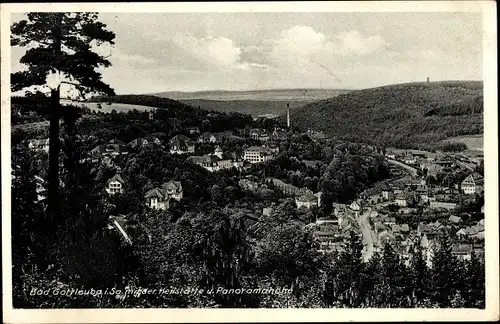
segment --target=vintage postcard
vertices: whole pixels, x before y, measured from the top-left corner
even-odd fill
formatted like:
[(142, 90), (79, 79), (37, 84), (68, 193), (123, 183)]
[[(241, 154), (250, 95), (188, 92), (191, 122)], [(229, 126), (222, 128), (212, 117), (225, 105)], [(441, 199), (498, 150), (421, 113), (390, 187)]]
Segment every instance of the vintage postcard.
[(1, 4), (2, 105), (1, 110), (2, 154), (3, 306), (5, 323), (199, 322), (499, 320), (497, 92), (496, 6), (490, 1), (351, 2), (74, 3)]

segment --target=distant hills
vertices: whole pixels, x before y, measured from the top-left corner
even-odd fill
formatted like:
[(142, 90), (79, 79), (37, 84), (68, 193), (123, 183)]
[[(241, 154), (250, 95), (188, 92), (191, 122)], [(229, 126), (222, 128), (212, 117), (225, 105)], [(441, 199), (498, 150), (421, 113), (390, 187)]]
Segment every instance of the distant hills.
[(304, 129), (322, 131), (339, 138), (396, 147), (429, 149), (436, 148), (442, 140), (455, 136), (483, 133), (483, 85), (481, 81), (447, 81), (445, 82), (415, 83), (399, 84), (354, 91), (332, 98), (307, 104), (291, 113), (292, 123)]
[(174, 99), (186, 104), (206, 110), (210, 110), (222, 112), (237, 112), (251, 115), (255, 117), (260, 116), (275, 117), (286, 112), (286, 104), (289, 103), (291, 110), (303, 106), (308, 103), (337, 96), (344, 93), (352, 91), (343, 89), (274, 89), (272, 90), (236, 91), (211, 91), (189, 92), (165, 92), (153, 94), (157, 96)]
[(154, 93), (155, 96), (164, 97), (180, 101), (189, 99), (219, 100), (224, 101), (241, 100), (262, 101), (313, 101), (325, 99), (337, 96), (340, 94), (346, 93), (353, 90), (341, 89), (271, 89), (269, 90), (235, 91), (216, 90), (212, 91), (184, 92), (180, 92), (176, 91), (172, 92), (166, 92)]

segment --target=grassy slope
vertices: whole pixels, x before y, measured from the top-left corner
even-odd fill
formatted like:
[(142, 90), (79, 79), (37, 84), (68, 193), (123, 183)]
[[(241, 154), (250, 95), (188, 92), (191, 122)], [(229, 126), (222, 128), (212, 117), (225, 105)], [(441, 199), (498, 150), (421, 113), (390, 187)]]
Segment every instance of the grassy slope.
[(305, 129), (309, 128), (326, 132), (332, 135), (351, 140), (359, 140), (375, 144), (382, 143), (388, 146), (403, 147), (432, 147), (439, 141), (449, 137), (470, 134), (481, 134), (483, 130), (482, 101), (482, 82), (476, 81), (451, 81), (447, 82), (400, 84), (355, 91), (332, 98), (312, 103), (292, 112), (292, 122)]

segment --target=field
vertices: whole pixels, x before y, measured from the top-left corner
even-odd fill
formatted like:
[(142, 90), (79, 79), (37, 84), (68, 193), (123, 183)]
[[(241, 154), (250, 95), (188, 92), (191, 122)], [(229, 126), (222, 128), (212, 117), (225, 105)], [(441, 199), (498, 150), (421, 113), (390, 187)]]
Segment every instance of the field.
[(82, 103), (78, 102), (74, 102), (63, 100), (62, 103), (64, 105), (72, 104), (73, 105), (86, 107), (94, 111), (100, 111), (104, 113), (109, 113), (113, 110), (116, 110), (116, 112), (126, 112), (135, 109), (139, 111), (148, 111), (155, 108), (147, 106), (131, 104), (113, 103), (109, 105), (106, 103), (101, 103), (101, 108), (97, 107), (99, 103), (89, 102)]
[(478, 134), (476, 135), (467, 135), (455, 137), (448, 138), (448, 140), (452, 141), (459, 142), (466, 144), (468, 150), (483, 151), (484, 149), (484, 139), (482, 134)]

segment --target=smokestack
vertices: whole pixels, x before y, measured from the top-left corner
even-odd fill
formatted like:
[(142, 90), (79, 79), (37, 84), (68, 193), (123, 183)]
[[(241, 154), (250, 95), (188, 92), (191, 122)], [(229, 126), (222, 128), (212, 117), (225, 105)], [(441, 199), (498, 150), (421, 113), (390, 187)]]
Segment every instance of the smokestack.
[(287, 127), (290, 128), (290, 114), (289, 103), (287, 103)]

